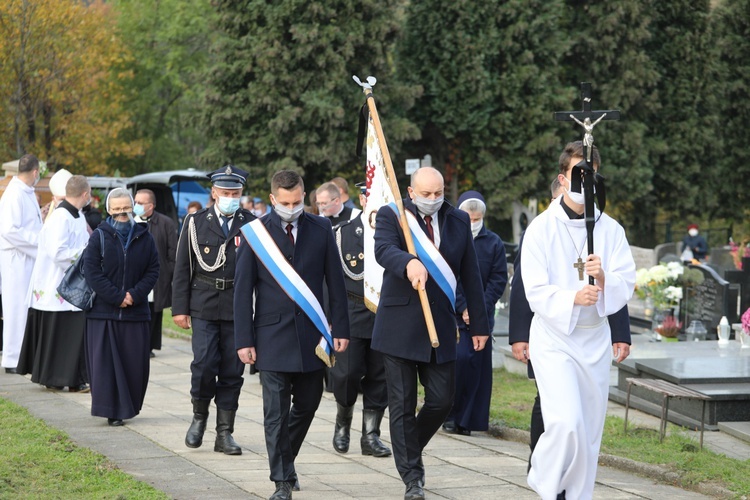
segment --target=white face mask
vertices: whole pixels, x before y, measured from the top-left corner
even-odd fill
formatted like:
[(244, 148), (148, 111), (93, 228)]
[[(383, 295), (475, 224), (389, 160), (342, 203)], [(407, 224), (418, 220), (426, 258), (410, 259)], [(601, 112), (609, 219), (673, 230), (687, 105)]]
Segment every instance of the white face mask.
[(281, 219), (283, 221), (289, 223), (293, 222), (298, 219), (300, 215), (304, 209), (304, 203), (297, 204), (292, 210), (277, 203), (274, 205), (274, 209)]
[(694, 237), (698, 235), (699, 231), (696, 229), (690, 229), (688, 232), (688, 234), (692, 237)]
[[(572, 192), (568, 188), (564, 188), (571, 202), (578, 205), (583, 205), (585, 202), (585, 197), (583, 192)], [(571, 186), (570, 181), (568, 181), (568, 185)], [(581, 190), (583, 191), (583, 187), (581, 184)]]
[(415, 195), (413, 201), (415, 205), (422, 214), (431, 216), (438, 211), (439, 211), (442, 206), (444, 201), (444, 197), (442, 196), (433, 200), (426, 198), (420, 197)]
[(480, 231), (483, 226), (483, 219), (481, 219), (475, 222), (471, 222), (471, 229), (473, 237), (474, 238), (476, 238)]

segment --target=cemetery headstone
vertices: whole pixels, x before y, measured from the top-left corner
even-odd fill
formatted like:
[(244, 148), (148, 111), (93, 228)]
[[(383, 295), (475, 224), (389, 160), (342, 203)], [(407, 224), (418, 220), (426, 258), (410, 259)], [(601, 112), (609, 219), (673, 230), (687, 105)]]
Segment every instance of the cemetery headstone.
[(738, 319), (738, 298), (739, 286), (731, 284), (716, 273), (716, 271), (705, 265), (688, 265), (693, 269), (697, 269), (702, 273), (704, 278), (703, 282), (687, 289), (682, 302), (681, 309), (684, 313), (684, 324), (688, 325), (695, 320), (700, 320), (708, 331), (708, 339), (713, 340), (717, 339), (716, 329), (722, 316), (726, 316), (731, 323), (736, 323)]

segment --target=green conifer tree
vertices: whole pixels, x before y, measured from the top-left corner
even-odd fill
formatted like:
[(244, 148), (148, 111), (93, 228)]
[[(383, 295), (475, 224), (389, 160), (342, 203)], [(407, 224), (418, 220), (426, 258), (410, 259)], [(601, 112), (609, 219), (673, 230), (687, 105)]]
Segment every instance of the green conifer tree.
[(547, 194), (549, 184), (556, 173), (555, 159), (560, 147), (552, 112), (564, 108), (572, 94), (570, 89), (561, 90), (559, 82), (560, 59), (567, 45), (559, 24), (563, 3), (559, 1), (517, 0), (475, 2), (466, 0), (425, 0), (408, 4), (405, 40), (399, 50), (399, 69), (410, 82), (424, 86), (424, 92), (410, 114), (422, 131), (423, 139), (417, 146), (421, 154), (431, 153), (434, 165), (445, 172), (450, 196), (469, 188), (476, 188), (483, 192), (488, 204), (488, 219), (500, 219), (509, 217), (512, 201), (531, 195)]
[(359, 110), (364, 102), (361, 90), (352, 80), (352, 75), (377, 77), (379, 82), (373, 91), (378, 99), (384, 129), (391, 151), (397, 151), (400, 140), (416, 136), (418, 130), (399, 116), (399, 109), (407, 107), (416, 90), (403, 87), (396, 81), (389, 54), (399, 32), (399, 10), (402, 0), (341, 0), (323, 1), (283, 0), (279, 2), (218, 0), (214, 2), (219, 15), (215, 65), (211, 71), (205, 119), (212, 143), (206, 159), (215, 163), (229, 161), (252, 172), (248, 184), (258, 193), (267, 192), (271, 175), (279, 169), (295, 169), (304, 176), (307, 192), (336, 175), (343, 175), (352, 181), (364, 178), (355, 154)]

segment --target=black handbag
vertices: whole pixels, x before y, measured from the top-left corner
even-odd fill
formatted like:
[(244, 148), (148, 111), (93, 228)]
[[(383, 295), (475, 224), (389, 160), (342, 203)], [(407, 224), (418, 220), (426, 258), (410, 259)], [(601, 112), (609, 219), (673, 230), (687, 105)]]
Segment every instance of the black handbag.
[[(85, 311), (89, 311), (92, 307), (96, 294), (92, 288), (87, 282), (84, 275), (83, 262), (83, 252), (78, 258), (65, 272), (61, 282), (57, 287), (57, 291), (61, 297), (74, 306)], [(96, 229), (99, 233), (100, 239), (102, 259), (104, 255), (104, 238), (103, 231)]]

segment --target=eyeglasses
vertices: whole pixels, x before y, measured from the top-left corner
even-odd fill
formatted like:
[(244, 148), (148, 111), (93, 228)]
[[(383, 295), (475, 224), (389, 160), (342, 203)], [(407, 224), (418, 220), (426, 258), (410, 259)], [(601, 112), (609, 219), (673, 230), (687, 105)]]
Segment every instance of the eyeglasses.
[(335, 200), (339, 199), (339, 197), (336, 197), (329, 201), (328, 203), (316, 202), (316, 206), (320, 209), (324, 209), (329, 207), (333, 204)]

